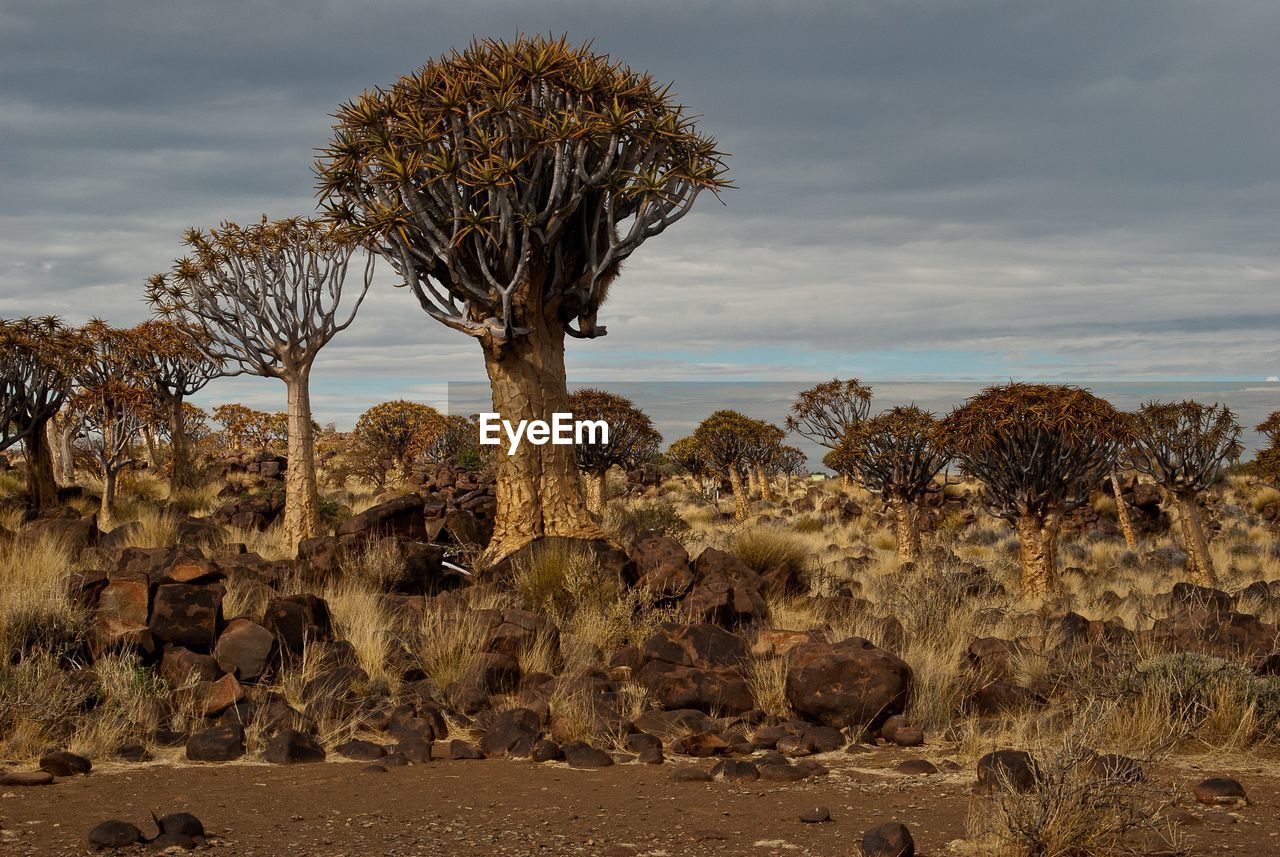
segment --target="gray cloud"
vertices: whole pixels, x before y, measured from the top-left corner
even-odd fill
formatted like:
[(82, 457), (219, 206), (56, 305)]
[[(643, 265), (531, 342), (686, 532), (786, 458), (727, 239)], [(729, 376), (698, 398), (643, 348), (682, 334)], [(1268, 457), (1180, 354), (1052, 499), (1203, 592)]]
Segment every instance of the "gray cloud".
[[(56, 311), (78, 320), (98, 313), (122, 324), (144, 317), (140, 282), (179, 253), (183, 227), (307, 211), (314, 205), (311, 159), (328, 138), (329, 113), (340, 103), (478, 35), (564, 31), (668, 80), (730, 153), (738, 190), (701, 202), (695, 214), (636, 254), (605, 312), (609, 337), (570, 348), (571, 374), (596, 380), (633, 376), (811, 378), (838, 373), (975, 377), (1019, 375), (1062, 378), (1263, 376), (1280, 372), (1275, 211), (1280, 210), (1280, 58), (1273, 46), (1280, 8), (1269, 0), (1138, 0), (1121, 4), (1096, 0), (877, 0), (873, 2), (472, 2), (293, 0), (162, 6), (140, 1), (9, 0), (0, 13), (0, 314)], [(316, 373), (321, 416), (344, 420), (380, 395), (483, 374), (475, 344), (429, 320), (384, 272), (357, 324), (331, 346)], [(281, 395), (269, 381), (222, 381), (211, 396), (269, 403)], [(374, 391), (345, 381), (377, 378)]]

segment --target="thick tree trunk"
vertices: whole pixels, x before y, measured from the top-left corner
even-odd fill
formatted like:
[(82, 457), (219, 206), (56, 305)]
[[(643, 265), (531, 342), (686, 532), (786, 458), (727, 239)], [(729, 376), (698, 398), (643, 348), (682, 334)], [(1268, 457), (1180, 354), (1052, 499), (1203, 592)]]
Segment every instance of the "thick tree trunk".
[(50, 508), (58, 505), (58, 485), (55, 477), (51, 452), (46, 431), (47, 424), (35, 428), (24, 441), (24, 446), (27, 470), (29, 504), (36, 509)]
[(48, 421), (45, 427), (45, 441), (50, 451), (52, 468), (56, 482), (61, 485), (67, 485), (74, 482), (74, 474), (69, 452), (69, 443), (64, 440), (64, 430), (55, 418)]
[(1020, 542), (1021, 586), (1024, 597), (1033, 598), (1042, 598), (1052, 593), (1058, 584), (1057, 554), (1057, 525), (1055, 521), (1029, 516), (1019, 519), (1017, 526)]
[(774, 493), (770, 484), (769, 478), (762, 465), (755, 465), (756, 479), (761, 499), (765, 501), (771, 501), (775, 499)]
[(1184, 546), (1188, 556), (1187, 571), (1190, 581), (1200, 586), (1217, 587), (1216, 573), (1207, 538), (1205, 534), (1195, 494), (1183, 494), (1175, 497), (1177, 507), (1179, 523), (1183, 536)]
[(186, 429), (183, 408), (183, 401), (181, 396), (170, 397), (167, 417), (170, 437), (170, 479), (171, 489), (182, 489), (194, 487), (196, 481)]
[(918, 508), (916, 504), (903, 498), (896, 498), (890, 502), (894, 515), (894, 525), (899, 563), (917, 562), (921, 554), (921, 539), (918, 524)]
[(746, 476), (746, 483), (747, 493), (749, 497), (756, 497), (760, 496), (756, 470), (749, 464), (743, 466)]
[(102, 470), (102, 493), (98, 518), (98, 528), (105, 530), (111, 530), (115, 525), (118, 473), (115, 467), (103, 465)]
[(590, 511), (598, 515), (604, 515), (607, 499), (607, 473), (591, 473), (585, 475), (588, 507)]
[(286, 381), (288, 388), (288, 425), (286, 483), (284, 522), (286, 535), (295, 549), (299, 541), (319, 535), (319, 504), (315, 469), (314, 434), (309, 399), (309, 366), (297, 376)]
[(734, 497), (735, 518), (740, 521), (745, 521), (749, 515), (750, 505), (745, 485), (737, 467), (729, 467), (729, 478)]
[(150, 425), (142, 427), (141, 431), (148, 454), (148, 459), (151, 467), (157, 471), (162, 469), (163, 464), (154, 432)]
[(1139, 546), (1131, 515), (1127, 503), (1124, 498), (1118, 471), (1112, 470), (1110, 476), (1117, 512), (1117, 518), (1127, 545), (1130, 550), (1137, 550)]
[[(576, 467), (573, 445), (534, 444), (524, 437), (511, 455), (505, 431), (495, 458), (498, 506), (493, 537), (479, 564), (493, 565), (539, 538), (554, 536), (585, 539), (603, 539), (606, 535), (591, 516)], [(535, 325), (533, 331), (500, 347), (482, 339), (486, 366), (491, 385), (494, 412), (514, 426), (522, 420), (551, 422), (553, 413), (570, 413), (564, 365), (564, 331), (556, 325), (546, 322)]]

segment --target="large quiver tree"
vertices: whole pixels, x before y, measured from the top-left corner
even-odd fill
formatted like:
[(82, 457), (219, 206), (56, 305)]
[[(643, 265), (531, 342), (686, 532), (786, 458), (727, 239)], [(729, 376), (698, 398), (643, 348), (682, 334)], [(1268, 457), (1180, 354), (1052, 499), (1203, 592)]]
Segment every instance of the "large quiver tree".
[(1048, 596), (1057, 584), (1057, 538), (1063, 515), (1087, 502), (1091, 491), (1101, 485), (1130, 436), (1129, 420), (1109, 403), (1086, 390), (1064, 385), (1012, 383), (988, 388), (954, 411), (940, 424), (938, 439), (962, 464), (965, 471), (985, 483), (984, 502), (989, 513), (1013, 523), (1019, 535), (1023, 594), (1032, 597)]
[(751, 464), (750, 455), (759, 447), (766, 424), (733, 410), (720, 410), (712, 414), (698, 425), (691, 437), (701, 455), (707, 469), (729, 479), (734, 495), (735, 516), (740, 522), (749, 516), (750, 505), (742, 473)]
[(372, 280), (373, 256), (369, 255), (360, 284), (344, 294), (348, 268), (358, 246), (352, 233), (324, 222), (298, 218), (270, 222), (264, 217), (260, 223), (244, 227), (228, 222), (208, 232), (191, 229), (184, 236), (191, 255), (177, 261), (169, 274), (157, 274), (148, 281), (148, 297), (161, 314), (194, 330), (198, 334), (192, 341), (213, 362), (236, 368), (227, 374), (250, 374), (281, 379), (288, 390), (288, 467), (286, 473), (285, 531), (293, 543), (319, 534), (319, 506), (315, 467), (315, 436), (309, 397), (309, 375), (320, 349), (352, 322)]
[(599, 432), (582, 438), (584, 442), (576, 444), (576, 464), (588, 481), (588, 506), (594, 513), (603, 514), (606, 502), (606, 474), (614, 466), (632, 470), (645, 462), (657, 449), (663, 438), (654, 427), (651, 418), (626, 398), (600, 389), (585, 388), (574, 392), (569, 398), (570, 408), (575, 420), (604, 421), (608, 427), (608, 443)]
[[(318, 165), (320, 191), (335, 222), (355, 228), (373, 249), (388, 258), (429, 316), (480, 341), (491, 383), (494, 410), (507, 420), (550, 420), (553, 413), (569, 410), (564, 365), (564, 336), (591, 338), (605, 334), (596, 316), (621, 265), (641, 244), (684, 216), (701, 190), (726, 187), (722, 154), (673, 100), (668, 89), (591, 48), (538, 37), (519, 36), (510, 42), (487, 40), (428, 63), (386, 89), (368, 92), (337, 110), (333, 139)], [(514, 455), (497, 455), (498, 513), (487, 559), (494, 562), (541, 536), (596, 537), (602, 535), (587, 509), (570, 446), (522, 444)]]
[(1216, 586), (1216, 574), (1199, 508), (1199, 495), (1223, 477), (1229, 464), (1237, 460), (1244, 450), (1240, 440), (1241, 428), (1230, 409), (1224, 405), (1207, 405), (1193, 401), (1170, 403), (1153, 401), (1146, 404), (1133, 415), (1134, 435), (1129, 458), (1135, 469), (1151, 477), (1174, 505), (1188, 558), (1187, 571), (1191, 581), (1204, 586)]
[(210, 359), (197, 345), (204, 333), (170, 321), (153, 320), (137, 325), (133, 330), (136, 354), (140, 372), (149, 382), (164, 411), (164, 422), (169, 439), (170, 479), (173, 488), (191, 488), (196, 483), (196, 472), (192, 461), (185, 400), (200, 390), (221, 373), (221, 363)]
[(0, 321), (0, 451), (22, 442), (27, 460), (28, 500), (33, 507), (42, 509), (58, 503), (57, 487), (46, 428), (70, 393), (75, 375), (89, 351), (83, 333), (66, 326), (57, 317), (27, 318)]
[(948, 462), (950, 454), (939, 438), (938, 422), (932, 414), (913, 406), (897, 407), (854, 425), (837, 447), (824, 458), (824, 463), (843, 475), (850, 476), (879, 498), (893, 514), (898, 556), (902, 562), (916, 561), (922, 552), (919, 519), (926, 496), (944, 489), (935, 479)]
[(867, 418), (871, 405), (872, 389), (853, 377), (847, 380), (833, 379), (802, 391), (798, 395), (786, 420), (786, 428), (829, 449), (835, 449), (852, 428)]

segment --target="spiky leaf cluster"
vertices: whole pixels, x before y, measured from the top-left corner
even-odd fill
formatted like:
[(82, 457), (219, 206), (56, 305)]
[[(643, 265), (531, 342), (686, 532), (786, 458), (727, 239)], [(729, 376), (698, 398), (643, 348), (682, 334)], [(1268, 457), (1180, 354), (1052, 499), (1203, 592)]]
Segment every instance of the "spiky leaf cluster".
[(704, 455), (696, 439), (691, 435), (679, 439), (671, 443), (666, 452), (666, 457), (683, 470), (693, 476), (700, 477), (707, 471), (708, 465)]
[(1129, 457), (1132, 466), (1175, 494), (1196, 493), (1217, 482), (1225, 472), (1226, 467), (1242, 455), (1241, 428), (1230, 409), (1224, 405), (1208, 405), (1189, 400), (1175, 403), (1151, 401), (1132, 414), (1134, 437)]
[(798, 396), (786, 420), (786, 428), (830, 449), (835, 449), (851, 428), (867, 418), (870, 409), (872, 394), (871, 388), (853, 378), (846, 380), (833, 379), (802, 391)]
[(354, 230), (392, 263), (429, 315), (456, 329), (505, 341), (528, 331), (533, 315), (550, 308), (571, 334), (588, 337), (605, 333), (595, 326), (596, 311), (617, 268), (639, 245), (685, 215), (701, 190), (727, 187), (723, 155), (663, 86), (586, 45), (572, 46), (566, 40), (520, 35), (510, 41), (484, 40), (430, 62), (386, 88), (365, 93), (338, 108), (332, 141), (318, 161), (319, 191), (331, 219)]
[(802, 476), (808, 472), (808, 458), (805, 452), (797, 447), (789, 445), (779, 445), (772, 459), (773, 470), (786, 476)]
[(372, 256), (365, 268), (363, 286), (348, 307), (341, 299), (351, 258), (359, 247), (351, 234), (320, 220), (297, 218), (269, 221), (264, 216), (260, 222), (245, 227), (228, 221), (207, 232), (190, 228), (183, 237), (190, 254), (174, 263), (171, 272), (153, 275), (147, 282), (147, 298), (157, 312), (191, 332), (191, 342), (214, 364), (239, 367), (233, 374), (244, 372), (270, 377), (285, 377), (307, 370), (320, 349), (353, 321), (370, 283)]
[(140, 344), (134, 330), (115, 328), (100, 319), (93, 319), (81, 329), (88, 346), (87, 356), (80, 362), (75, 379), (75, 390), (68, 403), (70, 410), (77, 415), (104, 471), (117, 470), (132, 458), (131, 450), (143, 428), (163, 423), (156, 391), (143, 371), (139, 353)]
[(991, 514), (1013, 521), (1023, 517), (1044, 518), (1052, 514), (1066, 512), (1088, 502), (1089, 492), (1101, 483), (1132, 436), (1127, 418), (1107, 402), (1086, 390), (1066, 385), (1012, 383), (988, 388), (951, 413), (939, 425), (938, 442), (953, 453), (967, 473), (986, 483), (986, 505)]
[(654, 427), (650, 418), (627, 398), (603, 390), (587, 388), (576, 391), (569, 397), (570, 410), (576, 420), (604, 420), (609, 427), (609, 442), (603, 443), (598, 435), (594, 441), (575, 444), (576, 463), (580, 471), (596, 475), (603, 474), (615, 465), (627, 469), (638, 467), (656, 451), (663, 438)]
[(933, 482), (948, 462), (951, 454), (942, 443), (935, 416), (913, 405), (893, 408), (853, 426), (835, 449), (824, 457), (824, 464), (841, 474), (850, 476), (883, 500), (899, 499), (915, 503), (936, 487)]
[(167, 400), (181, 399), (196, 393), (221, 374), (221, 364), (206, 357), (208, 342), (200, 343), (205, 336), (200, 330), (168, 320), (149, 320), (134, 327), (135, 352), (140, 372), (147, 377), (157, 392)]
[(5, 449), (25, 439), (40, 428), (58, 412), (70, 392), (76, 371), (87, 355), (87, 343), (80, 331), (66, 326), (59, 318), (51, 317), (0, 319), (0, 449)]
[(1253, 471), (1262, 481), (1280, 489), (1280, 411), (1272, 413), (1264, 422), (1255, 427), (1257, 431), (1267, 437), (1269, 442), (1268, 446), (1259, 451), (1253, 464)]

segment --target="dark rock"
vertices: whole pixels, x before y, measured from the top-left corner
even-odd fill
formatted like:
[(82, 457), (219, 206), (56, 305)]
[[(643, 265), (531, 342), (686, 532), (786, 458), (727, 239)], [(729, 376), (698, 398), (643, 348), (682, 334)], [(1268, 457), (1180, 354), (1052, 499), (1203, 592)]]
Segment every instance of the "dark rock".
[(188, 648), (210, 650), (215, 643), (221, 618), (222, 591), (219, 587), (184, 584), (165, 584), (156, 588), (149, 625), (150, 632), (158, 639)]
[(506, 710), (499, 714), (480, 742), (480, 749), (489, 757), (506, 755), (516, 757), (526, 757), (530, 755), (534, 744), (541, 732), (541, 720), (535, 712), (527, 708), (516, 708)]
[(478, 748), (459, 739), (454, 739), (449, 744), (449, 758), (453, 760), (479, 760), (485, 758), (483, 753)]
[(799, 820), (804, 823), (824, 823), (832, 820), (829, 808), (819, 805), (806, 810), (800, 814)]
[(186, 740), (186, 758), (191, 761), (219, 762), (237, 759), (244, 755), (245, 749), (243, 728), (237, 725), (223, 725), (198, 732)]
[(637, 760), (640, 764), (659, 765), (665, 763), (665, 756), (661, 747), (659, 746), (646, 748), (640, 751), (637, 756)]
[(980, 789), (987, 792), (1009, 790), (1022, 793), (1033, 791), (1037, 787), (1040, 777), (1039, 768), (1032, 756), (1026, 751), (1012, 750), (998, 750), (985, 755), (978, 760), (977, 767), (978, 784)]
[(1196, 785), (1193, 789), (1193, 793), (1197, 801), (1203, 804), (1214, 806), (1243, 806), (1249, 803), (1244, 787), (1236, 779), (1224, 776), (1207, 778)]
[(275, 646), (275, 638), (271, 631), (248, 618), (236, 618), (229, 623), (218, 638), (214, 651), (214, 657), (222, 670), (246, 681), (258, 678), (265, 672)]
[(275, 637), (282, 649), (300, 657), (306, 644), (311, 641), (331, 641), (333, 637), (332, 622), (327, 602), (313, 595), (296, 595), (272, 599), (266, 607), (262, 624)]
[(22, 787), (48, 785), (53, 783), (55, 778), (53, 774), (47, 771), (32, 771), (30, 772), (8, 772), (0, 773), (0, 786), (7, 786)]
[(710, 782), (712, 779), (710, 772), (702, 769), (690, 766), (682, 766), (674, 769), (672, 773), (672, 779), (678, 782)]
[(386, 751), (382, 746), (372, 742), (358, 739), (351, 739), (335, 747), (335, 751), (339, 756), (356, 761), (371, 761), (380, 759), (386, 755)]
[(903, 762), (897, 766), (897, 770), (902, 774), (914, 776), (919, 775), (928, 775), (938, 773), (938, 768), (926, 759), (911, 759)]
[(559, 744), (553, 740), (543, 739), (534, 743), (529, 757), (535, 762), (539, 763), (559, 760), (564, 757)]
[(876, 726), (894, 714), (901, 713), (908, 697), (911, 683), (911, 668), (898, 657), (875, 646), (863, 638), (852, 637), (837, 644), (809, 643), (796, 647), (791, 654), (786, 675), (786, 693), (788, 701), (797, 713), (815, 722), (834, 728)]
[(571, 767), (580, 768), (598, 768), (611, 766), (615, 763), (608, 753), (581, 742), (572, 742), (561, 747), (564, 759)]
[(297, 764), (323, 762), (326, 756), (325, 750), (314, 737), (293, 729), (284, 729), (271, 738), (264, 751), (264, 759), (271, 764)]
[(89, 831), (87, 838), (90, 849), (95, 851), (111, 849), (125, 848), (136, 844), (142, 840), (141, 831), (133, 824), (119, 820), (110, 820), (99, 823)]
[(434, 757), (434, 746), (432, 741), (420, 738), (405, 738), (400, 741), (394, 749), (396, 755), (400, 756), (416, 764), (423, 764), (431, 762)]
[(206, 837), (205, 829), (200, 819), (188, 812), (178, 812), (165, 815), (155, 820), (160, 831), (165, 834), (195, 838)]
[(58, 777), (68, 777), (88, 774), (92, 767), (91, 760), (65, 750), (51, 752), (42, 756), (39, 761), (40, 770), (46, 771)]
[(866, 831), (862, 839), (862, 854), (866, 857), (916, 857), (915, 844), (908, 827), (898, 822), (891, 821), (880, 824)]

